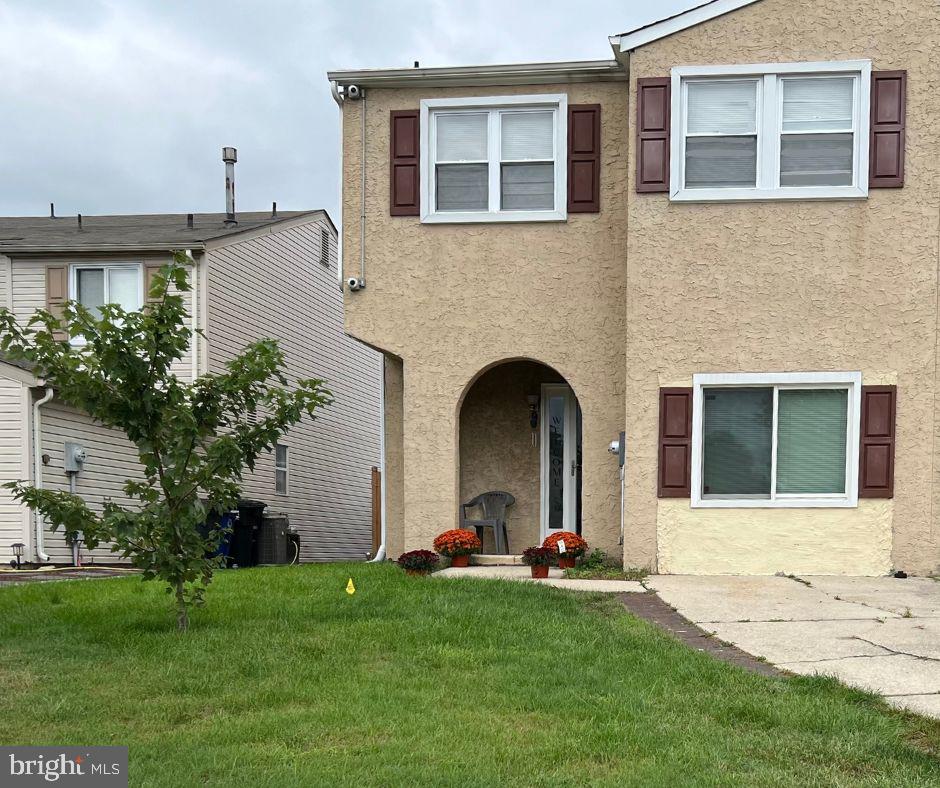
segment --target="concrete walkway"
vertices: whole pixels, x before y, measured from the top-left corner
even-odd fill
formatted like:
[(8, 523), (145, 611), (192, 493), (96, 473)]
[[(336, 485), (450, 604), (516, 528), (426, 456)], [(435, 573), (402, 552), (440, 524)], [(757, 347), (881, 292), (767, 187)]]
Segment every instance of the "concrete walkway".
[(832, 675), (846, 683), (884, 695), (890, 704), (940, 719), (940, 582), (927, 578), (800, 577), (656, 576), (648, 578), (644, 584), (687, 618), (719, 638), (793, 673)]
[(572, 590), (611, 593), (644, 593), (647, 591), (640, 582), (611, 580), (583, 580), (565, 579), (563, 570), (550, 567), (548, 579), (532, 579), (529, 566), (517, 566), (493, 565), (491, 566), (472, 566), (465, 568), (452, 567), (436, 572), (432, 576), (438, 578), (457, 578), (502, 579), (529, 582)]

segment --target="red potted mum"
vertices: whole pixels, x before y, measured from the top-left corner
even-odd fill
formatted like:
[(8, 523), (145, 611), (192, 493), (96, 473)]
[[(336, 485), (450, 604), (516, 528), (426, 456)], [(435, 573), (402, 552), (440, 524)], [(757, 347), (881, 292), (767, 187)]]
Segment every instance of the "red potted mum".
[(551, 549), (553, 553), (558, 559), (558, 566), (563, 569), (575, 567), (576, 559), (586, 552), (588, 544), (581, 536), (572, 532), (561, 531), (549, 535), (543, 542), (543, 546)]
[(532, 578), (547, 578), (549, 567), (554, 558), (555, 552), (552, 548), (543, 547), (531, 547), (524, 550), (522, 554), (522, 562), (530, 567)]
[(480, 540), (474, 532), (463, 529), (453, 529), (444, 532), (435, 538), (433, 545), (436, 552), (450, 559), (451, 567), (464, 567), (468, 566), (470, 554), (480, 551), (482, 546)]
[(437, 566), (439, 559), (435, 553), (427, 550), (413, 550), (400, 555), (398, 559), (398, 564), (410, 575), (426, 575)]

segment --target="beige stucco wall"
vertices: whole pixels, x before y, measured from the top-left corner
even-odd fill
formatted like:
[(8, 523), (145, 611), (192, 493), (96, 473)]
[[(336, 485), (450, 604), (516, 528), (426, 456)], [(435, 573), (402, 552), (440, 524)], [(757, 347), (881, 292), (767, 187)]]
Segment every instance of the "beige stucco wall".
[[(940, 466), (936, 449), (940, 426), (937, 398), (937, 296), (940, 129), (940, 77), (934, 56), (940, 41), (940, 17), (934, 0), (907, 0), (902, 17), (891, 0), (815, 0), (811, 3), (764, 1), (639, 49), (631, 59), (631, 107), (635, 99), (635, 78), (667, 76), (672, 66), (688, 64), (752, 63), (870, 58), (875, 69), (908, 70), (906, 185), (901, 190), (873, 190), (865, 201), (690, 205), (670, 203), (666, 194), (628, 194), (628, 250), (626, 419), (628, 436), (627, 562), (642, 564), (658, 557), (660, 571), (793, 571), (882, 573), (892, 566), (925, 574), (939, 565), (937, 519), (940, 506)], [(695, 372), (861, 370), (864, 384), (896, 379), (898, 387), (896, 479), (894, 502), (869, 502), (850, 510), (691, 510), (687, 501), (656, 501), (657, 387), (666, 384), (690, 385)]]
[[(541, 490), (540, 457), (541, 447), (538, 438), (533, 442), (527, 398), (528, 394), (539, 394), (542, 383), (560, 382), (560, 376), (549, 368), (532, 362), (518, 361), (498, 366), (481, 375), (464, 398), (460, 414), (460, 497), (465, 503), (480, 493), (492, 490), (506, 490), (515, 497), (515, 504), (508, 509), (506, 518), (510, 552), (519, 553), (526, 548), (540, 543), (540, 494)], [(492, 529), (485, 529), (484, 551), (494, 552)]]
[(384, 395), (385, 465), (384, 469), (385, 479), (384, 485), (386, 532), (386, 553), (389, 558), (396, 559), (404, 550), (404, 515), (403, 400), (403, 366), (401, 360), (395, 357), (385, 356), (384, 370), (385, 380)]
[[(590, 542), (618, 556), (618, 465), (605, 448), (622, 427), (623, 409), (625, 255), (626, 251), (625, 195), (629, 179), (623, 142), (627, 134), (627, 92), (625, 83), (585, 83), (581, 84), (449, 89), (369, 89), (366, 102), (346, 103), (343, 108), (343, 154), (344, 276), (358, 273), (359, 241), (360, 112), (367, 106), (366, 159), (366, 232), (367, 288), (346, 295), (346, 326), (355, 336), (403, 359), (402, 449), (403, 477), (403, 547), (427, 547), (437, 533), (456, 524), (459, 490), (458, 405), (468, 385), (483, 369), (506, 359), (529, 358), (552, 366), (574, 387), (583, 410), (584, 480), (584, 534)], [(389, 217), (389, 110), (418, 108), (421, 98), (462, 95), (495, 95), (567, 92), (569, 102), (602, 104), (601, 213), (570, 216), (567, 222), (488, 225), (422, 225), (416, 217)], [(395, 545), (394, 523), (389, 519), (389, 545)]]

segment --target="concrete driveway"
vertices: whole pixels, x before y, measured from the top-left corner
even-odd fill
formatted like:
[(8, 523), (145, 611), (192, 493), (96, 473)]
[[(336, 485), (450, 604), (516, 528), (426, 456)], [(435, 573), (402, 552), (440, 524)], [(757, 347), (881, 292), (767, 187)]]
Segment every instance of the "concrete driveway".
[(849, 684), (882, 694), (890, 704), (940, 719), (940, 582), (927, 578), (908, 579), (814, 576), (801, 577), (677, 576), (653, 576), (644, 583), (681, 614), (723, 640), (795, 674), (829, 674)]

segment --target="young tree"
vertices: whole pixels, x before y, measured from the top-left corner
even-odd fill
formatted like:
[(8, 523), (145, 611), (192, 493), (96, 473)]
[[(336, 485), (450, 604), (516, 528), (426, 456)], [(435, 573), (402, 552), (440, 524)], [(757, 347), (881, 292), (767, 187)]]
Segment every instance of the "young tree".
[[(54, 529), (62, 528), (70, 538), (81, 534), (89, 549), (105, 541), (143, 571), (143, 578), (164, 580), (175, 599), (178, 629), (188, 629), (190, 605), (203, 603), (205, 591), (222, 559), (212, 557), (223, 535), (216, 529), (206, 537), (199, 532), (211, 513), (220, 514), (236, 506), (244, 468), (253, 469), (261, 452), (270, 451), (285, 430), (332, 401), (321, 379), (303, 379), (290, 386), (284, 374), (284, 356), (275, 339), (258, 340), (226, 364), (224, 373), (203, 375), (191, 383), (180, 381), (171, 370), (189, 346), (192, 332), (187, 328), (188, 316), (181, 293), (190, 290), (186, 269), (190, 258), (178, 251), (154, 278), (147, 307), (127, 313), (119, 305), (104, 305), (96, 315), (76, 301), (66, 304), (62, 320), (42, 309), (22, 329), (8, 310), (0, 309), (0, 352), (13, 359), (30, 362), (61, 399), (105, 425), (121, 429), (138, 449), (144, 479), (127, 481), (124, 489), (132, 504), (105, 503), (102, 514), (94, 513), (79, 496), (34, 487), (22, 481), (7, 484), (17, 499), (44, 516)], [(62, 339), (63, 331), (78, 343)]]

